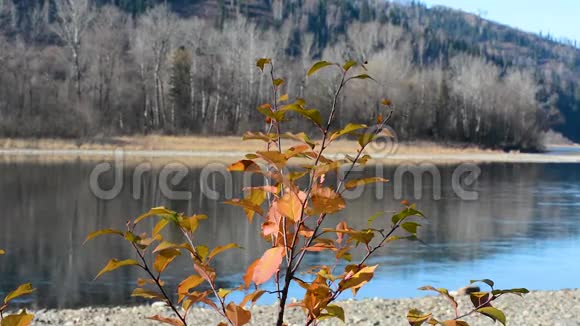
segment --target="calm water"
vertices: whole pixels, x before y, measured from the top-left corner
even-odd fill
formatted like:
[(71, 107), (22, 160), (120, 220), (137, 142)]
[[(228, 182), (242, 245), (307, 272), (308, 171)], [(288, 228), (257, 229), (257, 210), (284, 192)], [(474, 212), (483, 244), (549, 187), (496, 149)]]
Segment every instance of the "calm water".
[[(136, 303), (129, 295), (139, 274), (136, 269), (124, 268), (95, 281), (91, 280), (110, 258), (133, 258), (133, 254), (123, 241), (113, 238), (105, 238), (81, 245), (88, 232), (107, 227), (123, 228), (128, 218), (136, 216), (154, 206), (163, 205), (189, 214), (204, 213), (210, 216), (197, 233), (197, 242), (215, 246), (235, 241), (246, 249), (227, 252), (216, 261), (222, 288), (240, 281), (244, 266), (248, 265), (267, 247), (258, 234), (258, 218), (253, 225), (247, 225), (241, 209), (222, 204), (228, 192), (225, 179), (216, 174), (208, 176), (210, 188), (221, 194), (219, 200), (209, 199), (200, 189), (199, 182), (203, 170), (191, 166), (185, 180), (175, 186), (173, 190), (188, 190), (193, 194), (190, 200), (167, 200), (158, 186), (159, 169), (143, 174), (141, 190), (133, 189), (131, 176), (135, 167), (125, 167), (123, 191), (112, 201), (95, 198), (89, 187), (89, 176), (95, 164), (80, 161), (64, 163), (13, 162), (0, 160), (0, 248), (5, 248), (9, 254), (0, 258), (0, 297), (20, 283), (30, 281), (39, 290), (25, 302), (32, 307), (75, 307), (91, 305), (111, 305)], [(381, 264), (373, 286), (364, 288), (359, 293), (359, 297), (405, 297), (422, 295), (416, 288), (426, 284), (454, 289), (475, 278), (493, 278), (500, 287), (527, 287), (531, 289), (554, 289), (580, 287), (580, 258), (580, 164), (489, 164), (480, 166), (482, 172), (476, 185), (466, 188), (477, 192), (480, 199), (473, 201), (461, 200), (450, 186), (454, 165), (441, 167), (441, 199), (433, 199), (434, 184), (429, 177), (424, 180), (421, 199), (413, 199), (414, 188), (411, 178), (404, 178), (402, 184), (404, 197), (413, 200), (429, 218), (419, 235), (426, 243), (397, 243), (380, 252), (373, 262)], [(340, 214), (331, 217), (329, 224), (334, 225), (340, 219), (346, 219), (350, 225), (365, 227), (369, 216), (378, 211), (397, 209), (399, 200), (394, 193), (394, 182), (378, 187), (369, 187)], [(190, 267), (184, 260), (169, 270), (167, 282), (174, 283), (190, 274)], [(363, 173), (370, 175), (381, 173), (388, 178), (394, 177), (394, 167), (371, 167)], [(307, 263), (314, 264), (326, 261), (325, 255), (311, 254)], [(231, 180), (232, 189), (240, 189), (242, 180), (238, 175)], [(113, 175), (105, 175), (101, 180), (102, 185), (112, 185)], [(300, 289), (294, 288), (290, 296), (301, 296)], [(239, 191), (232, 191), (231, 196), (239, 196)]]

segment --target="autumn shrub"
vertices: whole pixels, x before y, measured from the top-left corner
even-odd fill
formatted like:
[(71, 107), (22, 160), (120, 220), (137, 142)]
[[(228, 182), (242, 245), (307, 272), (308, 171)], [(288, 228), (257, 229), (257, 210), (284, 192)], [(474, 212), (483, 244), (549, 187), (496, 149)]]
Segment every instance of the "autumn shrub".
[[(0, 304), (0, 326), (26, 326), (30, 324), (34, 317), (34, 315), (28, 313), (24, 308), (20, 313), (14, 314), (9, 314), (5, 315), (5, 311), (7, 311), (11, 302), (12, 301), (22, 296), (27, 295), (35, 291), (35, 290), (30, 283), (26, 283), (19, 286), (14, 290), (8, 293), (4, 299)], [(5, 250), (0, 249), (0, 256), (5, 254)]]
[[(284, 325), (286, 307), (293, 306), (304, 310), (306, 326), (328, 318), (345, 319), (344, 311), (337, 302), (342, 294), (349, 291), (356, 295), (359, 290), (371, 281), (378, 266), (368, 264), (368, 259), (380, 249), (395, 241), (417, 241), (418, 221), (425, 216), (414, 205), (404, 201), (399, 211), (390, 217), (389, 222), (381, 221), (386, 213), (380, 212), (368, 218), (368, 228), (358, 230), (343, 222), (333, 225), (325, 224), (327, 216), (342, 211), (347, 204), (343, 197), (343, 192), (368, 184), (388, 181), (378, 177), (356, 179), (351, 176), (355, 168), (366, 164), (372, 158), (364, 151), (377, 137), (392, 136), (386, 126), (392, 115), (393, 110), (390, 100), (382, 99), (383, 112), (374, 117), (374, 125), (350, 123), (342, 128), (335, 128), (334, 124), (343, 91), (352, 83), (374, 80), (366, 71), (365, 65), (351, 60), (342, 65), (324, 61), (315, 63), (306, 74), (311, 76), (322, 69), (337, 69), (338, 80), (326, 120), (318, 110), (308, 107), (304, 99), (298, 98), (290, 100), (290, 96), (282, 91), (285, 81), (276, 74), (271, 59), (264, 58), (257, 60), (257, 68), (269, 72), (272, 90), (272, 101), (257, 108), (264, 116), (267, 126), (264, 132), (246, 132), (242, 139), (263, 140), (266, 147), (229, 166), (229, 171), (256, 174), (264, 177), (265, 185), (244, 188), (244, 197), (225, 202), (243, 209), (249, 223), (258, 215), (261, 220), (261, 235), (270, 245), (263, 255), (248, 266), (239, 287), (221, 289), (216, 282), (218, 273), (213, 266), (214, 257), (225, 251), (240, 247), (233, 242), (211, 249), (196, 241), (195, 233), (201, 221), (207, 219), (207, 215), (187, 215), (162, 207), (157, 207), (129, 222), (126, 230), (105, 229), (91, 233), (86, 240), (110, 233), (124, 238), (133, 248), (136, 254), (136, 259), (111, 259), (96, 277), (124, 266), (134, 266), (143, 270), (149, 278), (137, 280), (138, 287), (133, 291), (132, 296), (164, 301), (172, 309), (175, 317), (156, 315), (148, 318), (173, 325), (187, 325), (187, 316), (195, 304), (204, 304), (215, 310), (223, 319), (222, 325), (245, 325), (251, 320), (251, 313), (247, 306), (253, 304), (264, 295), (274, 295), (278, 301), (278, 315), (275, 322), (277, 326)], [(491, 302), (505, 293), (521, 294), (528, 291), (521, 289), (503, 291), (494, 289), (491, 281), (483, 280), (492, 287), (492, 291), (471, 293), (475, 308), (464, 314), (458, 313), (456, 300), (445, 289), (423, 288), (435, 290), (443, 295), (455, 305), (456, 317), (440, 322), (431, 315), (412, 309), (407, 317), (411, 325), (419, 325), (425, 322), (447, 325), (466, 325), (460, 318), (473, 313), (481, 313), (501, 322), (506, 322), (502, 312), (491, 306)], [(163, 273), (174, 260), (184, 255), (191, 259), (192, 274), (170, 291), (162, 279)], [(337, 140), (347, 136), (358, 138), (358, 147), (353, 155), (334, 160), (326, 154), (329, 147)], [(320, 132), (320, 139), (314, 140), (304, 133), (289, 133), (282, 127), (291, 117), (301, 119)], [(311, 253), (328, 254), (334, 264), (319, 266), (304, 266), (304, 258)], [(184, 241), (176, 243), (165, 239), (160, 231), (172, 224), (180, 230)], [(295, 303), (287, 304), (289, 290), (292, 283), (304, 289), (304, 297)], [(159, 218), (151, 231), (140, 233), (141, 221), (155, 217)], [(345, 169), (335, 184), (326, 179), (325, 175), (335, 173), (340, 169)], [(243, 298), (239, 303), (229, 299), (231, 293), (236, 291), (244, 292)], [(312, 274), (303, 278), (302, 273)]]

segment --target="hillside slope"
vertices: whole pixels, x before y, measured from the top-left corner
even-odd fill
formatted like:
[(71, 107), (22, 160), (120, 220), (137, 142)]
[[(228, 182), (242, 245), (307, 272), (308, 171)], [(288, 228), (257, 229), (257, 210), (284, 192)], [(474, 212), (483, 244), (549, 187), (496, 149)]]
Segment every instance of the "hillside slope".
[[(5, 124), (0, 123), (0, 134), (16, 136), (21, 135), (88, 135), (98, 133), (129, 133), (156, 129), (166, 132), (236, 133), (248, 125), (253, 113), (243, 116), (238, 107), (254, 106), (267, 98), (262, 91), (248, 93), (247, 89), (261, 87), (254, 76), (239, 77), (243, 72), (227, 68), (244, 86), (227, 94), (215, 70), (191, 70), (202, 63), (217, 62), (230, 63), (246, 51), (246, 56), (274, 55), (292, 71), (302, 71), (305, 65), (319, 58), (373, 60), (392, 67), (376, 66), (379, 74), (399, 73), (397, 78), (387, 76), (381, 79), (406, 113), (395, 121), (401, 126), (401, 137), (408, 139), (426, 138), (476, 143), (492, 147), (535, 147), (536, 140), (522, 140), (522, 130), (532, 133), (551, 127), (578, 142), (580, 137), (580, 50), (575, 44), (556, 41), (550, 37), (528, 33), (484, 19), (479, 16), (443, 7), (430, 8), (413, 1), (405, 3), (367, 0), (89, 0), (94, 6), (85, 13), (87, 19), (98, 17), (87, 25), (87, 35), (78, 45), (82, 61), (71, 63), (71, 46), (55, 29), (62, 21), (57, 4), (61, 0), (8, 0), (0, 4), (0, 32), (5, 35), (4, 67), (5, 102), (0, 101), (0, 115), (4, 109)], [(155, 82), (141, 76), (141, 85), (135, 84), (140, 66), (145, 67), (151, 58), (137, 54), (138, 37), (151, 44), (162, 26), (174, 28), (162, 57), (163, 69)], [(59, 125), (63, 104), (58, 101), (74, 95), (73, 88), (83, 101), (82, 110), (69, 117), (87, 124), (74, 130)], [(175, 85), (175, 55), (180, 47), (191, 49), (193, 66), (180, 66), (195, 75), (196, 80), (183, 78), (180, 85)], [(34, 97), (45, 92), (54, 93), (57, 88), (63, 95), (47, 102), (57, 106), (46, 118), (38, 115)], [(148, 120), (160, 108), (163, 115), (192, 120), (178, 127), (174, 122)], [(107, 72), (95, 60), (107, 58), (109, 54), (114, 55), (120, 71)], [(155, 100), (172, 101), (170, 106), (158, 107), (147, 94), (162, 86), (167, 94)], [(19, 62), (23, 50), (35, 61), (53, 60), (49, 66), (31, 66)], [(301, 76), (289, 76), (288, 91), (302, 92)], [(148, 9), (165, 2), (179, 18)], [(33, 78), (19, 82), (31, 89), (12, 99), (19, 92), (9, 90), (20, 78)], [(117, 90), (135, 97), (128, 102), (115, 102), (111, 92)], [(54, 90), (45, 90), (36, 75), (50, 78)], [(115, 5), (128, 15), (103, 11), (106, 5)], [(428, 126), (417, 126), (411, 122), (413, 117), (428, 120)], [(28, 114), (33, 116), (30, 126), (17, 123)], [(223, 100), (236, 96), (243, 97), (237, 106)], [(219, 112), (225, 112), (229, 123), (221, 126)], [(20, 126), (17, 130), (10, 129), (9, 122)], [(525, 105), (535, 107), (531, 112), (524, 111)], [(467, 88), (463, 87), (469, 76), (482, 78), (471, 78)], [(116, 118), (110, 112), (123, 109)], [(109, 29), (118, 32), (113, 36), (106, 33)], [(313, 90), (315, 98), (321, 96), (319, 90)], [(22, 77), (22, 69), (31, 69)], [(139, 32), (152, 28), (146, 35)], [(507, 124), (497, 128), (498, 122)], [(119, 87), (110, 87), (116, 81)], [(357, 117), (354, 111), (348, 117)]]

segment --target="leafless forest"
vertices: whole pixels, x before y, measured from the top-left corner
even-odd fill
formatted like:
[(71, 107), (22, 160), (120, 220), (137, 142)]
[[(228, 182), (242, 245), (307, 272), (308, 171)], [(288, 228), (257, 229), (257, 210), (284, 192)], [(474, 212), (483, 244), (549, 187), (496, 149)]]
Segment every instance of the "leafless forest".
[[(445, 50), (445, 56), (433, 54), (432, 38), (444, 45), (445, 35), (419, 37), (423, 32), (409, 33), (410, 30), (423, 28), (419, 21), (402, 24), (376, 18), (350, 20), (345, 24), (332, 6), (327, 8), (325, 25), (344, 29), (333, 36), (326, 35), (324, 45), (317, 30), (310, 32), (303, 28), (316, 10), (317, 1), (306, 1), (298, 11), (282, 13), (283, 8), (272, 7), (274, 22), (266, 24), (238, 13), (216, 23), (216, 19), (179, 15), (167, 5), (154, 6), (139, 14), (132, 14), (111, 5), (98, 5), (88, 0), (57, 0), (47, 5), (33, 7), (28, 14), (26, 32), (5, 32), (18, 30), (17, 9), (11, 1), (0, 2), (0, 16), (4, 32), (0, 39), (0, 135), (10, 137), (88, 137), (146, 133), (191, 134), (239, 134), (249, 129), (263, 129), (263, 119), (256, 108), (271, 97), (269, 77), (260, 73), (255, 63), (258, 57), (274, 57), (277, 72), (286, 80), (284, 90), (291, 98), (304, 97), (310, 106), (325, 112), (336, 81), (330, 70), (314, 78), (306, 78), (306, 69), (318, 59), (341, 62), (351, 59), (367, 62), (368, 73), (377, 80), (353, 82), (340, 101), (339, 125), (349, 122), (371, 122), (381, 109), (380, 101), (384, 96), (394, 103), (393, 126), (402, 140), (425, 139), (439, 141), (474, 143), (487, 147), (534, 149), (541, 147), (541, 132), (549, 127), (558, 114), (554, 99), (538, 81), (538, 72), (521, 65), (500, 65), (477, 53)], [(289, 123), (295, 131), (308, 131), (307, 126), (297, 121)]]

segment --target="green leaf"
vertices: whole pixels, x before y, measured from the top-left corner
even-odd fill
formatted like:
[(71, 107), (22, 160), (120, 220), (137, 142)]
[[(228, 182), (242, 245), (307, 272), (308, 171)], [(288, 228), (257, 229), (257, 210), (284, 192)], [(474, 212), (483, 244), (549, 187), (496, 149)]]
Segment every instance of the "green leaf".
[(489, 306), (487, 307), (483, 307), (476, 310), (478, 312), (490, 318), (495, 321), (498, 321), (504, 325), (506, 325), (506, 318), (504, 313), (500, 310), (496, 308)]
[(102, 235), (111, 234), (116, 234), (122, 236), (125, 234), (121, 231), (113, 229), (102, 229), (104, 230), (100, 230), (90, 233), (87, 237), (83, 243), (83, 244), (90, 240)]
[(279, 112), (283, 112), (290, 111), (296, 112), (314, 122), (317, 126), (321, 126), (322, 122), (322, 120), (321, 115), (319, 111), (315, 109), (304, 109), (301, 105), (294, 103), (295, 104), (290, 104), (285, 106), (281, 108)]
[(378, 212), (369, 217), (367, 221), (368, 222), (368, 226), (372, 226), (371, 225), (375, 219), (384, 214), (386, 213), (383, 211), (380, 212)]
[(357, 65), (357, 62), (353, 60), (350, 60), (344, 64), (343, 67), (344, 70), (347, 71), (351, 68)]
[(166, 301), (165, 300), (164, 296), (160, 293), (148, 290), (141, 288), (137, 288), (132, 292), (131, 296), (134, 297), (141, 297), (147, 299), (158, 299), (164, 301)]
[(412, 206), (407, 207), (397, 214), (393, 215), (392, 220), (393, 224), (396, 224), (410, 216), (419, 216), (424, 217), (424, 216), (420, 211), (416, 210), (415, 205), (410, 205)]
[(285, 116), (285, 111), (281, 111), (281, 110), (275, 112), (270, 109), (270, 108), (264, 106), (260, 106), (259, 108), (258, 106), (258, 111), (267, 117), (277, 121), (281, 121), (284, 120)]
[(267, 58), (261, 58), (257, 60), (256, 66), (259, 67), (261, 71), (263, 71), (266, 64), (270, 64), (271, 63), (271, 59)]
[(136, 260), (130, 259), (123, 260), (121, 261), (117, 259), (111, 259), (105, 267), (99, 272), (95, 278), (96, 279), (100, 277), (102, 275), (106, 273), (117, 269), (121, 267), (126, 266), (139, 265), (139, 264)]
[(486, 284), (493, 289), (494, 285), (494, 282), (492, 280), (488, 279), (484, 279), (480, 280), (470, 280), (470, 284), (476, 283), (477, 282), (481, 282)]
[(361, 75), (357, 75), (350, 78), (351, 79), (370, 79), (374, 81), (376, 81), (376, 80), (367, 74), (359, 74)]
[(4, 302), (5, 304), (14, 299), (22, 296), (27, 295), (35, 291), (36, 290), (32, 287), (31, 283), (28, 283), (18, 286), (18, 288), (11, 292), (5, 297)]
[(312, 67), (308, 70), (307, 75), (308, 76), (310, 76), (319, 70), (325, 67), (330, 66), (335, 64), (330, 62), (324, 61), (319, 61), (312, 65)]
[(419, 226), (422, 226), (419, 223), (415, 222), (405, 222), (400, 226), (408, 232), (414, 235), (417, 233), (417, 230)]
[(330, 138), (331, 141), (336, 139), (346, 134), (350, 134), (354, 132), (355, 131), (362, 129), (367, 128), (367, 126), (363, 124), (357, 124), (349, 123), (342, 129), (333, 133), (332, 134)]
[(522, 296), (524, 294), (530, 293), (529, 292), (529, 290), (525, 288), (513, 288), (515, 289), (499, 290), (493, 290), (492, 293), (493, 295), (506, 294), (514, 294)]
[(20, 314), (10, 315), (4, 317), (1, 321), (1, 326), (25, 326), (30, 325), (30, 324), (34, 318), (34, 314), (28, 314), (26, 310), (24, 308)]
[(318, 320), (322, 321), (322, 320), (330, 318), (337, 318), (341, 320), (343, 322), (345, 322), (345, 314), (343, 308), (337, 305), (331, 304), (327, 306), (326, 305), (325, 309), (327, 313), (321, 315), (318, 319)]
[(366, 146), (375, 139), (376, 135), (373, 133), (364, 133), (360, 135), (358, 139), (358, 142), (361, 147), (365, 147)]

